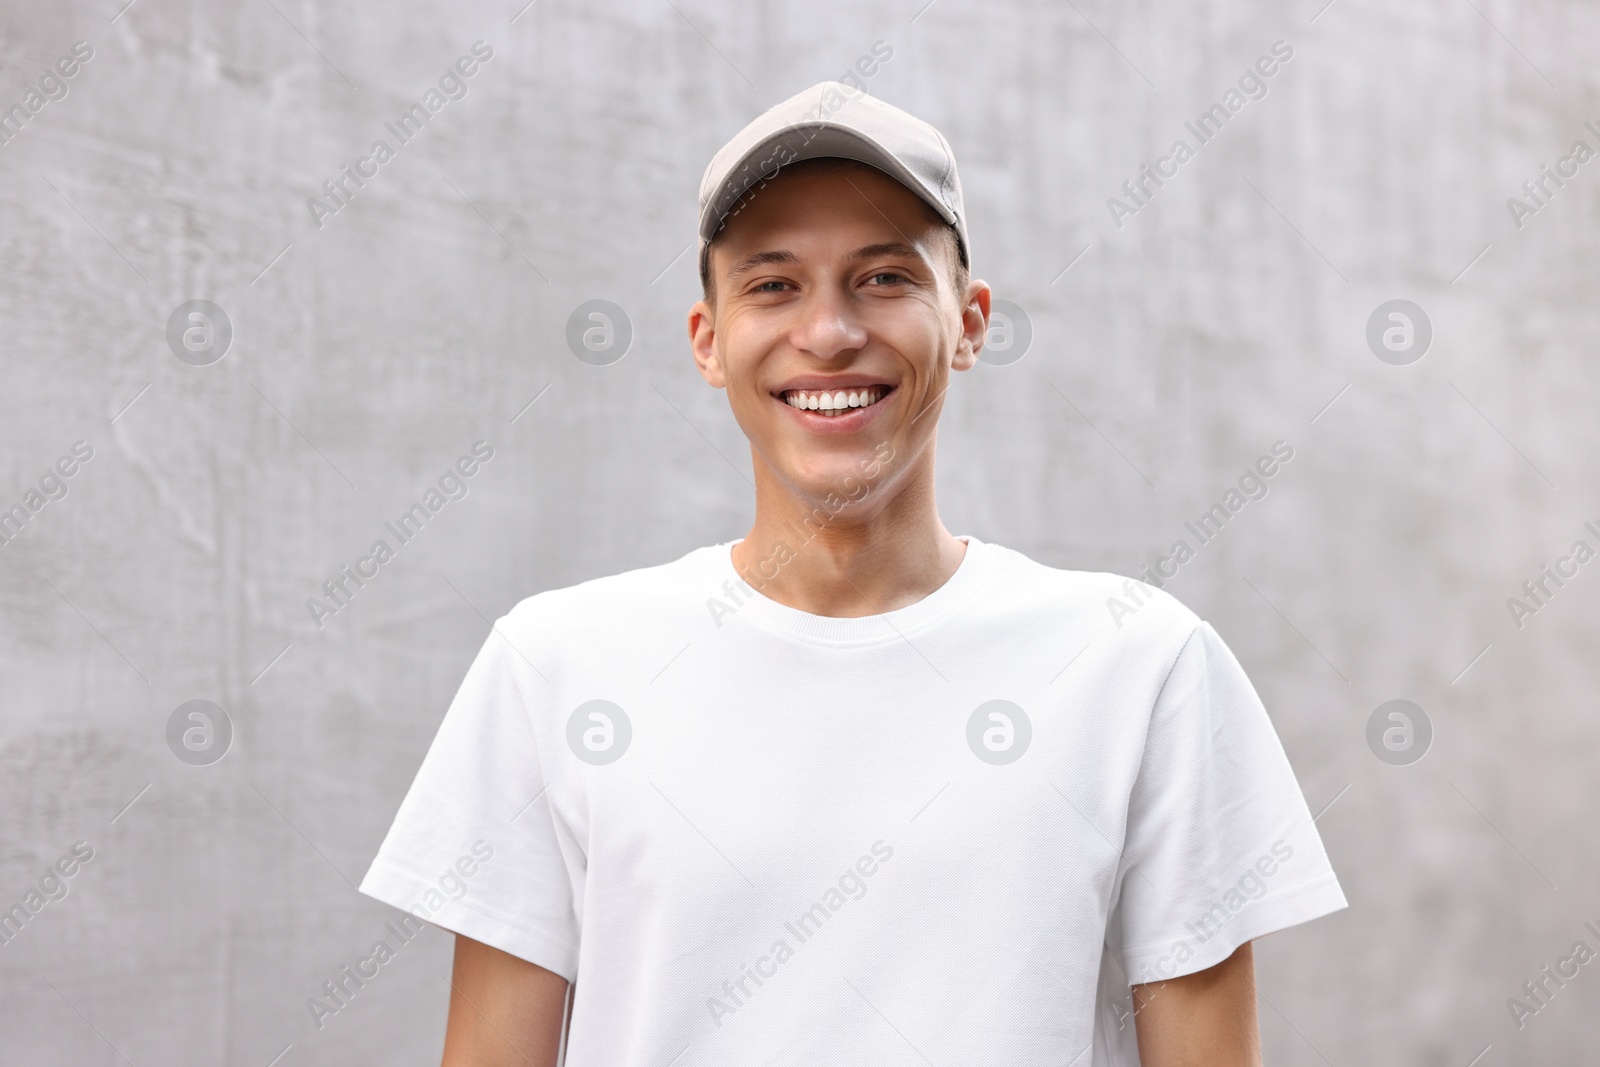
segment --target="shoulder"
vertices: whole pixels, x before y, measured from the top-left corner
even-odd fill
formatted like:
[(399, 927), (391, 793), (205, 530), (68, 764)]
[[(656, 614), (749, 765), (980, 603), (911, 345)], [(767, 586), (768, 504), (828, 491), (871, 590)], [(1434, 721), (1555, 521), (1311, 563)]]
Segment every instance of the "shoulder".
[(537, 637), (542, 645), (579, 639), (586, 640), (607, 634), (615, 635), (639, 625), (670, 626), (673, 615), (703, 603), (709, 578), (709, 562), (717, 546), (703, 546), (668, 561), (601, 576), (527, 596), (518, 602), (495, 625), (521, 636)]
[(1196, 613), (1171, 593), (1131, 577), (1110, 572), (1055, 567), (1038, 561), (1014, 549), (992, 544), (985, 546), (997, 556), (996, 578), (1005, 600), (1021, 610), (1065, 618), (1076, 625), (1130, 644), (1175, 655), (1204, 623)]

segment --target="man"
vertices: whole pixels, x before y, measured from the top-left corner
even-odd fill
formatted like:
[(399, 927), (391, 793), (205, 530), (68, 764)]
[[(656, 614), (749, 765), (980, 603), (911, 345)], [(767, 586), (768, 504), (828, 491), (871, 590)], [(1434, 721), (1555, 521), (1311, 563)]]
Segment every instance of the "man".
[(868, 96), (825, 82), (760, 115), (713, 158), (701, 186), (702, 299), (687, 318), (694, 359), (751, 442), (756, 518), (745, 538), (697, 549), (674, 561), (531, 596), (499, 621), (467, 675), (361, 889), (458, 934), (444, 1064), (626, 1067), (935, 1063), (941, 1065), (1258, 1065), (1251, 939), (1347, 906), (1270, 720), (1241, 668), (1213, 629), (1167, 594), (1114, 575), (1054, 569), (941, 524), (934, 501), (934, 436), (952, 372), (971, 369), (985, 340), (991, 290), (972, 278), (962, 194), (949, 144), (932, 126)]

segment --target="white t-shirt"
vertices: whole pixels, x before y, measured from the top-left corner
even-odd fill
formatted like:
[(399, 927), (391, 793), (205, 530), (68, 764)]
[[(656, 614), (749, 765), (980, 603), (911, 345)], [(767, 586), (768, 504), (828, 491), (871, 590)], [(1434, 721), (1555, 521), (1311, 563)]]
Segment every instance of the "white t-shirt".
[(1128, 984), (1192, 973), (1220, 962), (1243, 942), (1347, 906), (1271, 721), (1241, 667), (1213, 629), (1170, 595), (1110, 574), (1060, 570), (972, 536), (955, 575), (920, 602), (873, 617), (814, 616), (751, 591), (731, 564), (732, 541), (694, 550), (675, 561), (533, 595), (500, 619), (468, 671), (360, 891), (575, 981), (566, 1067), (768, 1067), (847, 1063), (1137, 1065)]

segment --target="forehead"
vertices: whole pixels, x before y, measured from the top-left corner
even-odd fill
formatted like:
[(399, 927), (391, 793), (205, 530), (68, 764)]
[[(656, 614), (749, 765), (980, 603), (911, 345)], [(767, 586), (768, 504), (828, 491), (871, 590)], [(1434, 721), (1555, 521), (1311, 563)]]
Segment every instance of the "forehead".
[(809, 160), (780, 169), (776, 176), (751, 188), (732, 208), (710, 251), (725, 268), (734, 253), (742, 254), (773, 243), (821, 245), (836, 239), (904, 243), (929, 256), (937, 233), (944, 225), (931, 206), (896, 180), (870, 166), (829, 159), (822, 166), (808, 167)]

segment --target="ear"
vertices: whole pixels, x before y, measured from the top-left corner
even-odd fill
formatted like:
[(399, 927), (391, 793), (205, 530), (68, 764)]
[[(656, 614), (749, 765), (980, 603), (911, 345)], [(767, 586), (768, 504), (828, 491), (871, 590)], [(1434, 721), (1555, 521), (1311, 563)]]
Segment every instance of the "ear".
[(694, 305), (689, 312), (687, 326), (693, 357), (699, 371), (707, 382), (715, 388), (725, 388), (726, 381), (719, 354), (715, 344), (715, 316), (709, 305), (703, 300)]
[(956, 370), (966, 370), (974, 366), (986, 340), (992, 293), (986, 282), (974, 278), (968, 285), (962, 310), (961, 321), (962, 331), (951, 367)]

